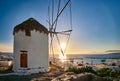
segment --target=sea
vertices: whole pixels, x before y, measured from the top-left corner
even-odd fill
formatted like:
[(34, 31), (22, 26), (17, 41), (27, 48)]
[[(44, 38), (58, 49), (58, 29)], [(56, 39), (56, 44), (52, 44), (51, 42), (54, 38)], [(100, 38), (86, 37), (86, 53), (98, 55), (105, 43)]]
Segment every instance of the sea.
[[(78, 63), (85, 64), (107, 64), (118, 59), (120, 59), (120, 54), (68, 54), (66, 55), (68, 59), (73, 59), (74, 63), (80, 64)], [(56, 57), (59, 57), (57, 54)]]
[[(118, 54), (69, 54), (65, 55), (67, 56), (67, 59), (73, 59), (74, 63), (78, 63), (87, 64), (99, 64), (103, 63), (106, 64), (117, 59), (120, 59), (120, 53), (116, 53)], [(0, 54), (0, 55), (4, 55), (8, 57), (6, 58), (10, 57), (9, 58), (13, 59), (13, 54), (11, 53), (7, 53), (5, 54)], [(55, 58), (59, 57), (57, 53), (55, 56)], [(51, 57), (52, 57), (52, 56), (51, 55)]]

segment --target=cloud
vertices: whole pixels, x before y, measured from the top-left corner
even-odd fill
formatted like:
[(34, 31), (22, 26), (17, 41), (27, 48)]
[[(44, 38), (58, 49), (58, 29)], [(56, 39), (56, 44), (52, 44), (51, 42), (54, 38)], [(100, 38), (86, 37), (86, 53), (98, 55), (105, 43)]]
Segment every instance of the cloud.
[(111, 52), (120, 53), (120, 50), (108, 50), (106, 51), (104, 52)]

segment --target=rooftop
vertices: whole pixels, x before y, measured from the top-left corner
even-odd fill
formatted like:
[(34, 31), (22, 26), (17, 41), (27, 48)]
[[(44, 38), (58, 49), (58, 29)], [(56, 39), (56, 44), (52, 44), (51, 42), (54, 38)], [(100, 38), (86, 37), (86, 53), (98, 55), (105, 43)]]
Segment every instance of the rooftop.
[(19, 32), (21, 29), (21, 31), (25, 31), (26, 36), (31, 36), (31, 31), (34, 30), (39, 31), (41, 33), (42, 32), (46, 34), (48, 34), (48, 32), (47, 28), (46, 28), (42, 25), (36, 20), (33, 18), (29, 18), (29, 19), (25, 21), (20, 24), (16, 25), (13, 32), (13, 35), (15, 35), (15, 33)]

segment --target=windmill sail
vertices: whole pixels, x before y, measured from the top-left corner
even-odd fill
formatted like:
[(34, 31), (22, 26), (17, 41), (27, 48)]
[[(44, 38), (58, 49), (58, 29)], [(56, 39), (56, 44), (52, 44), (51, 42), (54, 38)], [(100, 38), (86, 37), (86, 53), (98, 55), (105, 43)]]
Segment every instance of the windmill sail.
[[(53, 44), (55, 43), (54, 41), (58, 42), (57, 43), (56, 45), (58, 45), (57, 48), (58, 46), (57, 50), (59, 48), (60, 51), (58, 52), (61, 52), (62, 56), (64, 56), (66, 51), (67, 46), (69, 41), (72, 30), (72, 17), (71, 4), (71, 0), (65, 0), (67, 1), (63, 0), (65, 1), (61, 0), (52, 0), (52, 2), (49, 2), (48, 11), (48, 19), (47, 21), (49, 25), (50, 42), (50, 53), (52, 53), (53, 55), (53, 61), (55, 57), (54, 55), (56, 49), (54, 48), (57, 47)], [(65, 44), (63, 45), (62, 41), (63, 43), (63, 40)], [(54, 4), (57, 3), (59, 4)]]

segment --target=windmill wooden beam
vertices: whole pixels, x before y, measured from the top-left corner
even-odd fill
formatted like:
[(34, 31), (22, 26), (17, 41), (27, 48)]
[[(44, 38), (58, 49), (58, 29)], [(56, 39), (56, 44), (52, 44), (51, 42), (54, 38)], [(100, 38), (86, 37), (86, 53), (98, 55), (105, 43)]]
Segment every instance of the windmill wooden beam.
[(66, 35), (70, 35), (70, 32), (72, 32), (72, 30), (68, 30), (59, 32), (49, 31), (49, 33), (54, 34), (61, 34)]
[(57, 21), (59, 17), (67, 6), (70, 2), (70, 0), (68, 0), (64, 7), (62, 9), (58, 14), (55, 20), (53, 21), (55, 22), (52, 22), (50, 29), (51, 32), (54, 28), (53, 27)]

